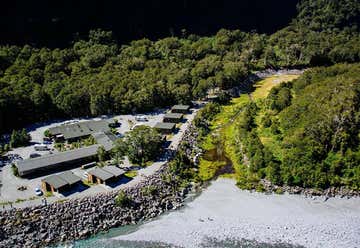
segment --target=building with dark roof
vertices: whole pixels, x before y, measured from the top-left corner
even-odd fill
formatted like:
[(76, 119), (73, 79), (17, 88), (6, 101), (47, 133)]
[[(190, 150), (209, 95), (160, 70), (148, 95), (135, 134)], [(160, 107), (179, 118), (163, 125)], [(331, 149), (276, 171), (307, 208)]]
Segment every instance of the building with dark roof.
[(163, 122), (173, 123), (177, 123), (181, 122), (183, 118), (183, 114), (179, 113), (169, 113), (165, 114), (163, 118)]
[(176, 124), (175, 123), (159, 122), (153, 127), (161, 133), (164, 134), (172, 134), (170, 133), (174, 132)]
[(97, 143), (98, 144), (104, 147), (106, 151), (110, 151), (114, 146), (114, 143), (117, 138), (113, 133), (109, 132), (99, 132), (101, 133), (96, 133), (92, 134)]
[(115, 166), (107, 166), (103, 167), (97, 167), (89, 171), (88, 172), (88, 181), (92, 183), (105, 184), (112, 181), (119, 179), (125, 172), (125, 171)]
[(71, 141), (76, 140), (80, 138), (83, 138), (89, 136), (94, 133), (104, 132), (108, 132), (110, 131), (109, 122), (105, 120), (102, 120), (98, 121), (88, 121), (80, 122), (72, 124), (66, 124), (50, 128), (49, 129), (51, 136), (56, 137), (63, 137), (64, 140)]
[(171, 112), (174, 113), (181, 113), (185, 114), (189, 112), (190, 108), (190, 106), (188, 105), (175, 105), (171, 108)]
[(36, 173), (46, 173), (52, 170), (63, 170), (71, 166), (79, 166), (84, 163), (93, 161), (97, 159), (97, 150), (101, 146), (97, 144), (90, 146), (68, 151), (51, 154), (44, 155), (40, 157), (36, 158), (27, 159), (18, 161), (16, 164), (17, 169), (20, 176), (27, 176)]
[(44, 192), (50, 191), (53, 192), (59, 192), (65, 190), (70, 189), (71, 186), (78, 184), (81, 180), (81, 179), (70, 171), (65, 171), (65, 172), (58, 174), (49, 176), (41, 180), (42, 182), (42, 188)]
[(105, 151), (110, 151), (114, 146), (114, 141), (118, 138), (110, 132), (104, 132), (92, 134), (97, 142), (97, 144), (86, 147), (81, 148), (57, 153), (45, 155), (37, 158), (34, 158), (18, 161), (16, 165), (20, 176), (25, 176), (36, 173), (44, 173), (48, 172), (52, 170), (62, 170), (67, 168), (71, 166), (80, 166), (86, 163), (92, 162), (97, 160), (97, 151), (100, 146), (104, 147)]

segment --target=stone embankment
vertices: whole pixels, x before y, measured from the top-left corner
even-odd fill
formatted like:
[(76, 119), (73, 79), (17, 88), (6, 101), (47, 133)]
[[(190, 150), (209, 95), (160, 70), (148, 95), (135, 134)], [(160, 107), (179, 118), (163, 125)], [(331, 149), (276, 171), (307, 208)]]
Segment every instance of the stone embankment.
[[(53, 203), (46, 206), (39, 206), (20, 209), (14, 209), (2, 212), (0, 219), (0, 247), (41, 247), (61, 242), (64, 243), (71, 241), (85, 238), (97, 233), (108, 230), (111, 228), (136, 223), (153, 218), (168, 210), (176, 209), (181, 206), (186, 196), (191, 189), (191, 185), (185, 188), (179, 187), (179, 183), (174, 175), (170, 173), (168, 168), (165, 164), (159, 171), (143, 180), (138, 185), (123, 190), (130, 199), (130, 206), (122, 207), (116, 204), (115, 200), (119, 193), (118, 191), (114, 191), (66, 201)], [(185, 152), (191, 156), (191, 147), (194, 142), (193, 138), (196, 132), (194, 128), (190, 127), (183, 138), (182, 144), (186, 143), (189, 150)]]
[(331, 187), (327, 189), (323, 190), (324, 189), (319, 189), (305, 188), (297, 186), (280, 186), (274, 185), (270, 182), (266, 180), (261, 180), (261, 184), (262, 184), (265, 192), (270, 193), (280, 193), (287, 192), (291, 194), (300, 194), (308, 197), (321, 196), (325, 197), (325, 199), (329, 198), (330, 197), (339, 197), (343, 198), (360, 197), (360, 192), (358, 191), (349, 189), (345, 187)]
[(130, 224), (155, 217), (167, 210), (175, 209), (182, 205), (183, 200), (187, 192), (187, 188), (177, 192), (175, 178), (163, 168), (158, 172), (145, 180), (133, 188), (123, 190), (131, 200), (131, 205), (127, 207), (116, 206), (115, 199), (119, 192), (104, 193), (83, 198), (71, 200), (60, 203), (54, 203), (47, 206), (40, 206), (21, 209), (14, 209), (9, 211), (3, 212), (0, 218), (0, 247), (39, 247), (54, 243), (85, 238), (93, 234), (123, 225)]

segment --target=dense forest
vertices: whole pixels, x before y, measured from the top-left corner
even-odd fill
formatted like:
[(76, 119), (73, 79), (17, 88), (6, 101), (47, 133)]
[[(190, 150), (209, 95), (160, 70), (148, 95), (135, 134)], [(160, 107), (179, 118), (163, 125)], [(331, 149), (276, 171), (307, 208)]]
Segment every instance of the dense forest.
[(306, 67), (335, 64), (341, 62), (358, 62), (360, 58), (360, 42), (359, 27), (360, 3), (356, 0), (331, 1), (327, 0), (304, 0), (298, 6), (298, 14), (287, 27), (271, 35), (222, 29), (213, 36), (202, 37), (184, 32), (180, 37), (170, 37), (154, 41), (147, 39), (136, 40), (127, 45), (120, 45), (113, 39), (112, 32), (101, 30), (92, 30), (86, 39), (75, 40), (70, 47), (63, 49), (36, 48), (29, 45), (21, 46), (6, 45), (0, 47), (0, 133), (8, 132), (12, 129), (19, 128), (29, 123), (61, 117), (94, 116), (106, 114), (146, 111), (176, 103), (185, 103), (204, 96), (211, 87), (218, 87), (225, 89), (238, 85), (251, 71), (269, 68), (292, 67)]
[(248, 166), (243, 167), (239, 182), (240, 187), (252, 188), (259, 179), (265, 178), (278, 185), (295, 185), (304, 187), (325, 188), (332, 186), (346, 186), (356, 190), (360, 189), (360, 98), (360, 64), (339, 64), (331, 67), (321, 67), (312, 69), (304, 73), (301, 77), (290, 83), (283, 83), (279, 86), (272, 89), (264, 101), (249, 103), (245, 108), (237, 124), (234, 140), (240, 140), (243, 147), (242, 151), (238, 150), (241, 145), (237, 144), (238, 158), (242, 161), (244, 153), (249, 161)]

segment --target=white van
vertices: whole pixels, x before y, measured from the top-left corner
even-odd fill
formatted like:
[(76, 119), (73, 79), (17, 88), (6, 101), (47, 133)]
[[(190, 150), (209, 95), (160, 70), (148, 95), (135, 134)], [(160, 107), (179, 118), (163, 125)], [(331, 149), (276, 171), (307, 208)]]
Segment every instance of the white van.
[(34, 147), (35, 151), (46, 151), (50, 149), (46, 146), (47, 145), (42, 144), (38, 145), (35, 145)]

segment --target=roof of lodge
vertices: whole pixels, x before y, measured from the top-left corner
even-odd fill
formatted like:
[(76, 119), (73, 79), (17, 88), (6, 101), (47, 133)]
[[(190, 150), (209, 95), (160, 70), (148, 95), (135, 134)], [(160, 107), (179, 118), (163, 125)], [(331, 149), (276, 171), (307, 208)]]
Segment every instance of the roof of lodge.
[(174, 123), (170, 123), (158, 122), (154, 127), (154, 128), (159, 129), (165, 129), (170, 130), (174, 128), (176, 124)]
[(125, 171), (115, 166), (106, 166), (102, 168), (104, 170), (112, 174), (116, 177), (117, 177), (124, 174), (125, 172)]
[(164, 118), (175, 119), (181, 119), (183, 116), (183, 114), (179, 113), (166, 113), (164, 116)]
[(97, 121), (88, 121), (80, 122), (72, 124), (66, 124), (50, 128), (49, 127), (49, 132), (53, 135), (63, 134), (65, 139), (70, 139), (89, 135), (98, 132), (106, 132), (110, 131), (109, 122), (105, 120), (101, 120)]
[(81, 178), (77, 176), (72, 172), (70, 171), (66, 171), (58, 175), (62, 178), (67, 181), (69, 185), (72, 185), (81, 181)]
[(114, 146), (114, 142), (117, 138), (113, 133), (109, 132), (103, 133), (105, 132), (102, 132), (98, 133), (94, 133), (93, 136), (97, 143), (98, 144), (103, 146), (106, 151), (107, 151), (111, 150)]
[(89, 171), (88, 170), (88, 175), (89, 174), (101, 179), (101, 180), (105, 181), (109, 179), (114, 177), (115, 176), (111, 173), (99, 167), (97, 167), (93, 169)]
[(56, 189), (60, 188), (67, 185), (72, 185), (81, 181), (81, 179), (70, 171), (66, 171), (64, 172), (59, 174), (53, 175), (51, 175), (41, 180), (44, 182), (45, 182), (50, 185)]
[(57, 175), (51, 175), (41, 180), (44, 182), (45, 182), (50, 185), (56, 189), (60, 188), (66, 185), (68, 185), (67, 181), (66, 181)]
[(93, 156), (97, 154), (97, 150), (100, 146), (99, 144), (95, 144), (90, 146), (81, 148), (53, 154), (48, 154), (37, 158), (33, 158), (24, 160), (17, 161), (17, 167), (20, 175), (26, 174), (34, 170), (49, 167), (47, 166), (55, 165), (72, 161)]
[(188, 105), (175, 105), (171, 108), (173, 109), (182, 110), (187, 110), (191, 107)]

